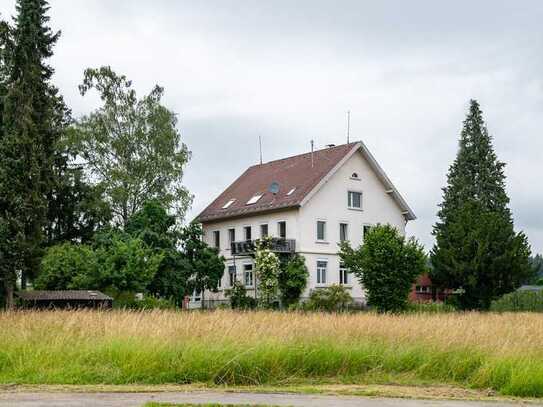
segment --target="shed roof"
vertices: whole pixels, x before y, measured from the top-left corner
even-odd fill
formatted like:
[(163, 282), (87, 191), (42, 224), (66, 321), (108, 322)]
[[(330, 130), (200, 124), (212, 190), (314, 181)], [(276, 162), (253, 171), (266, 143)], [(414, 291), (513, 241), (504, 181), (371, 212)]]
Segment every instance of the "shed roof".
[(29, 291), (20, 291), (16, 293), (18, 297), (26, 301), (43, 301), (66, 300), (82, 300), (87, 301), (96, 300), (100, 301), (113, 300), (112, 298), (99, 291), (91, 290), (31, 290)]

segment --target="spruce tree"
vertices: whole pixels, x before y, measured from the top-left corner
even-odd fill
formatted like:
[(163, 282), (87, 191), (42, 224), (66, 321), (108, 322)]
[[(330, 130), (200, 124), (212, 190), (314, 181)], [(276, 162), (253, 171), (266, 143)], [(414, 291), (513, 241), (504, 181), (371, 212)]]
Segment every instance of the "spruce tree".
[(499, 161), (493, 149), (492, 139), (487, 130), (478, 102), (471, 99), (469, 112), (463, 124), (457, 157), (449, 169), (447, 186), (443, 190), (443, 199), (438, 214), (438, 220), (433, 229), (436, 242), (431, 254), (433, 269), (431, 273), (432, 281), (442, 287), (458, 289), (457, 302), (464, 309), (487, 309), (492, 300), (515, 289), (533, 273), (529, 263), (530, 250), (526, 236), (521, 232), (516, 234), (505, 185), (504, 163)]
[(48, 26), (48, 3), (44, 0), (18, 0), (16, 5), (17, 15), (14, 19), (14, 27), (8, 29), (2, 58), (6, 71), (6, 84), (3, 98), (0, 149), (0, 232), (3, 236), (0, 245), (1, 270), (8, 308), (12, 304), (13, 290), (18, 271), (22, 273), (23, 286), (27, 276), (35, 274), (38, 268), (41, 254), (42, 234), (47, 212), (47, 201), (53, 181), (53, 165), (56, 153), (56, 146), (63, 127), (66, 123), (67, 111), (57, 90), (50, 82), (54, 70), (45, 62), (52, 54), (52, 49), (61, 33), (53, 33)]

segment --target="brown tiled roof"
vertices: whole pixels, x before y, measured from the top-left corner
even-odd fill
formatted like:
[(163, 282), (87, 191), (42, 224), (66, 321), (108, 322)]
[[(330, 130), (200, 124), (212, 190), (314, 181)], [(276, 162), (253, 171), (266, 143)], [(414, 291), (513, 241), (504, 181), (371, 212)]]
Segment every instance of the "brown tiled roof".
[[(353, 147), (356, 143), (352, 143), (315, 151), (313, 155), (313, 167), (311, 163), (311, 152), (250, 167), (197, 217), (198, 221), (202, 222), (241, 216), (268, 211), (299, 206), (304, 197), (312, 190)], [(275, 195), (268, 191), (270, 186), (274, 182), (278, 182), (280, 190)], [(247, 205), (248, 201), (256, 194), (264, 194), (254, 205)], [(221, 208), (231, 199), (236, 199), (226, 210)], [(286, 194), (295, 188), (294, 192), (290, 195)]]
[[(349, 144), (345, 144), (318, 150), (313, 153), (307, 153), (258, 165), (251, 166), (206, 208), (195, 220), (199, 222), (210, 222), (229, 218), (242, 217), (264, 212), (268, 212), (282, 209), (299, 207), (308, 196), (342, 160), (358, 149), (367, 157), (369, 162), (399, 205), (407, 219), (415, 219), (414, 215), (362, 142), (354, 142)], [(269, 192), (270, 185), (274, 182), (278, 183), (280, 190), (275, 194)], [(252, 197), (260, 194), (264, 195), (254, 204), (250, 205), (246, 204)], [(236, 200), (227, 208), (222, 208), (232, 199)], [(289, 195), (290, 190), (295, 190)]]
[(98, 291), (90, 290), (51, 290), (53, 291), (45, 290), (33, 290), (29, 291), (20, 291), (15, 294), (22, 299), (28, 301), (41, 301), (64, 300), (97, 300), (101, 301), (108, 300), (112, 300), (112, 298)]

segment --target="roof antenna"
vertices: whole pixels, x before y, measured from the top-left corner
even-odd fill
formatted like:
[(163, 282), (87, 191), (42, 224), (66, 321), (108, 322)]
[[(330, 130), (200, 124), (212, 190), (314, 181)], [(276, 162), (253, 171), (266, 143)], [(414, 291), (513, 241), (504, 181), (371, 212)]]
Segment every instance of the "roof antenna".
[(314, 153), (313, 155), (314, 147), (314, 141), (312, 140), (310, 141), (311, 147), (311, 165), (312, 169), (314, 165)]
[(350, 142), (350, 110), (348, 110), (347, 113), (347, 144), (351, 143)]
[(262, 165), (262, 138), (259, 133), (258, 138), (258, 146), (260, 150), (260, 165)]

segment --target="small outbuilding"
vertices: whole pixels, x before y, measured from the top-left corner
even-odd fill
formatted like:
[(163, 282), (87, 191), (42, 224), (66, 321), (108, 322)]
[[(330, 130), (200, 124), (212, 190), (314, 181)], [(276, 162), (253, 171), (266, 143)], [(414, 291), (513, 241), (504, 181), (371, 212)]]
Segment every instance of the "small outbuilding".
[(91, 290), (56, 290), (52, 291), (46, 290), (32, 290), (28, 291), (20, 291), (15, 294), (20, 300), (23, 308), (54, 309), (64, 309), (68, 308), (73, 309), (81, 308), (108, 309), (112, 308), (113, 299), (99, 291)]

